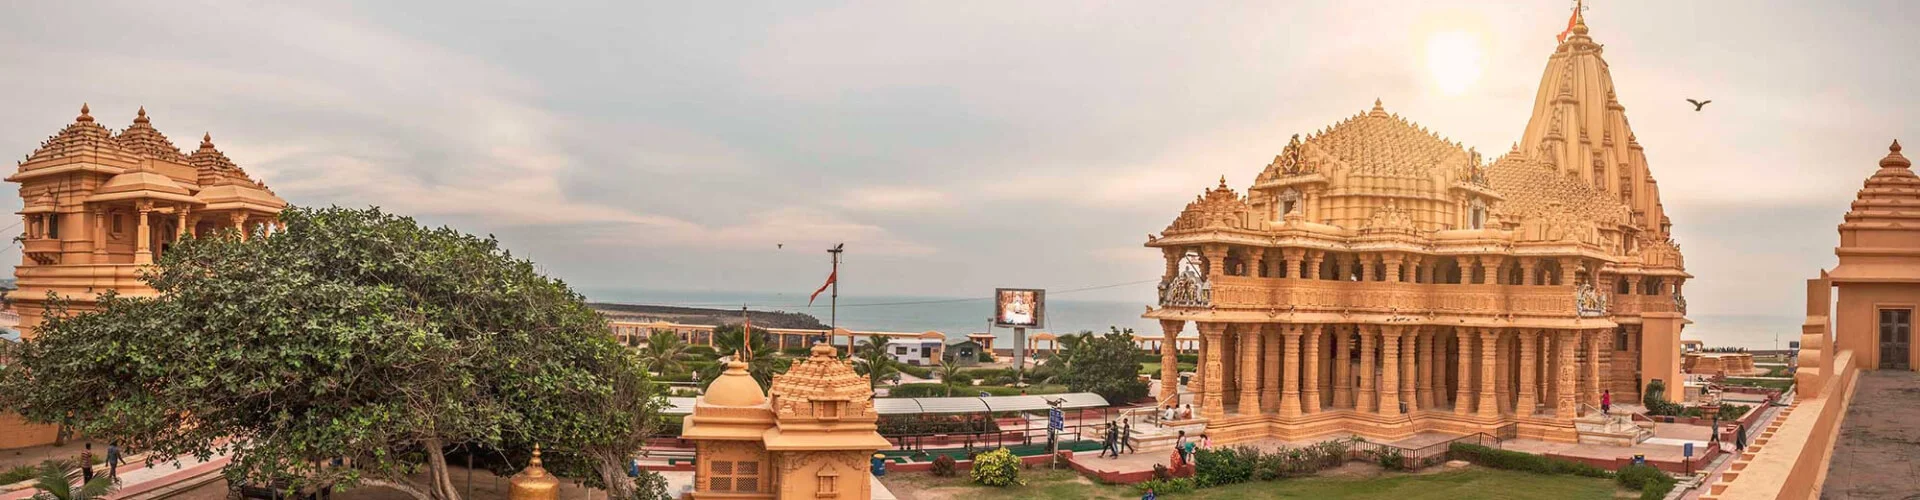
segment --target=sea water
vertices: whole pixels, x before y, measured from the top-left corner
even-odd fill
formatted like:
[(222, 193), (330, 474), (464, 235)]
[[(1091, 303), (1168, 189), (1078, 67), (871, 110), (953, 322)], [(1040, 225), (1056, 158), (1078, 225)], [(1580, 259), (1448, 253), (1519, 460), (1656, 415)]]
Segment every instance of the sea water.
[[(992, 303), (987, 293), (977, 297), (843, 295), (839, 297), (838, 326), (852, 330), (909, 332), (934, 331), (946, 333), (950, 342), (957, 342), (967, 334), (991, 331), (997, 336), (996, 346), (1010, 346), (1011, 329), (989, 327)], [(733, 309), (744, 306), (757, 311), (781, 311), (810, 314), (824, 323), (832, 321), (829, 296), (823, 294), (809, 307), (807, 293), (672, 291), (625, 288), (583, 288), (578, 290), (594, 302)], [(1750, 349), (1786, 349), (1789, 341), (1797, 341), (1802, 318), (1776, 315), (1700, 313), (1688, 316), (1695, 323), (1684, 328), (1682, 338), (1703, 341), (1708, 347), (1740, 347)], [(1140, 317), (1154, 298), (1149, 295), (1136, 301), (1048, 298), (1044, 328), (1033, 330), (1061, 334), (1085, 331), (1106, 332), (1113, 326), (1145, 335), (1159, 335), (1158, 322)]]

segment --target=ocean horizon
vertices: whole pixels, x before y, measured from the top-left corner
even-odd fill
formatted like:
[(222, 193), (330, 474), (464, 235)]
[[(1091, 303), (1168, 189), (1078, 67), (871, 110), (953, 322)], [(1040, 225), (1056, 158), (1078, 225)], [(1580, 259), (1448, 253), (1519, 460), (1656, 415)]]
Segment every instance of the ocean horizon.
[[(838, 311), (838, 326), (854, 330), (919, 332), (931, 330), (947, 333), (950, 341), (957, 341), (967, 334), (991, 331), (997, 337), (996, 346), (1011, 346), (1012, 329), (988, 327), (992, 302), (988, 294), (977, 297), (894, 295), (841, 295)], [(728, 309), (744, 306), (757, 311), (776, 311), (811, 314), (823, 323), (831, 322), (829, 298), (824, 294), (809, 307), (806, 293), (733, 292), (729, 291), (678, 291), (607, 287), (581, 287), (576, 289), (593, 302)], [(1683, 330), (1682, 338), (1703, 341), (1708, 347), (1738, 347), (1750, 349), (1786, 349), (1790, 341), (1797, 341), (1803, 317), (1742, 314), (1701, 314), (1688, 317), (1694, 322)], [(1150, 335), (1159, 333), (1158, 322), (1141, 318), (1152, 298), (1146, 297), (1139, 301), (1074, 299), (1049, 296), (1044, 328), (1032, 330), (1059, 334), (1086, 331), (1106, 333), (1112, 326)]]

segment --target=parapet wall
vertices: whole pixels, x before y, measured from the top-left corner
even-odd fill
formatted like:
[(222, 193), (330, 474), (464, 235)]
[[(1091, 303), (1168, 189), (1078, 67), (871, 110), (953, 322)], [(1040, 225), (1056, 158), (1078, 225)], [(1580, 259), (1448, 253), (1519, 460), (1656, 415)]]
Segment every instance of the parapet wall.
[(1832, 363), (1818, 380), (1801, 379), (1802, 383), (1817, 382), (1794, 403), (1766, 429), (1759, 434), (1702, 499), (1814, 499), (1819, 497), (1842, 421), (1850, 404), (1859, 370), (1853, 351), (1842, 351), (1832, 357)]

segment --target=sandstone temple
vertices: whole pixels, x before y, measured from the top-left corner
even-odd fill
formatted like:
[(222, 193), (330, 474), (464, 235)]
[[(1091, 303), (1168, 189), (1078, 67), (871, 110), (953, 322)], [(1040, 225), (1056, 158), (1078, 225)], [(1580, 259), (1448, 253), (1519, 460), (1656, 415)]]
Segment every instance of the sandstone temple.
[[(77, 117), (27, 156), (6, 180), (19, 184), (23, 207), (22, 259), (15, 268), (17, 288), (6, 296), (18, 310), (22, 335), (31, 338), (47, 306), (48, 292), (58, 294), (74, 311), (93, 308), (99, 295), (111, 289), (122, 295), (140, 296), (156, 293), (137, 278), (138, 267), (152, 263), (180, 238), (231, 228), (244, 234), (263, 231), (277, 224), (275, 216), (287, 203), (218, 150), (206, 134), (193, 153), (184, 153), (154, 126), (142, 107), (129, 126), (117, 133), (97, 123), (84, 103)], [(25, 425), (15, 415), (0, 417), (0, 448), (13, 448), (54, 442), (53, 427)]]
[[(1319, 131), (1295, 136), (1242, 194), (1222, 183), (1193, 200), (1149, 246), (1163, 251), (1165, 268), (1157, 306), (1144, 315), (1162, 324), (1162, 380), (1178, 380), (1175, 337), (1193, 322), (1201, 338), (1192, 405), (1214, 439), (1296, 438), (1339, 431), (1391, 439), (1426, 431), (1460, 433), (1504, 431), (1535, 439), (1575, 441), (1577, 418), (1597, 410), (1603, 390), (1621, 402), (1637, 402), (1649, 382), (1660, 381), (1676, 395), (1683, 380), (1678, 349), (1687, 306), (1680, 291), (1688, 275), (1643, 148), (1634, 135), (1602, 54), (1582, 18), (1548, 58), (1530, 118), (1512, 150), (1491, 160), (1386, 109), (1380, 104)], [(1177, 384), (1162, 384), (1162, 403), (1179, 400)]]
[(691, 498), (770, 499), (830, 498), (848, 500), (865, 500), (873, 497), (873, 477), (868, 468), (868, 457), (876, 451), (893, 447), (877, 430), (872, 391), (865, 377), (856, 374), (848, 361), (837, 358), (835, 349), (823, 343), (812, 346), (809, 358), (796, 362), (787, 372), (775, 376), (765, 392), (746, 370), (746, 363), (733, 361), (696, 402), (693, 413), (685, 418), (681, 438), (694, 442), (697, 457)]

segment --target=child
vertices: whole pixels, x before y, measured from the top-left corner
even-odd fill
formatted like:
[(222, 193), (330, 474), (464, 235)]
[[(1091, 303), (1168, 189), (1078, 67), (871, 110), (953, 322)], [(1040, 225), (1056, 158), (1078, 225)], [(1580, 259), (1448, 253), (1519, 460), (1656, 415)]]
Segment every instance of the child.
[(1608, 389), (1603, 391), (1600, 401), (1600, 406), (1604, 415), (1610, 416), (1611, 398), (1610, 389)]

